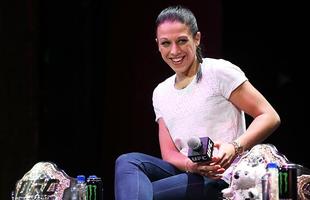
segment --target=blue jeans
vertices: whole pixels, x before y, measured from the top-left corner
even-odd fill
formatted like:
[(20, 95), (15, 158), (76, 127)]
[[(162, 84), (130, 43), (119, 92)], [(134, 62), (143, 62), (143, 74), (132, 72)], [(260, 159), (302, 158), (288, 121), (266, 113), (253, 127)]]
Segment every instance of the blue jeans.
[(165, 161), (159, 158), (140, 153), (130, 153), (121, 155), (117, 158), (115, 168), (115, 199), (118, 200), (200, 200), (210, 200), (221, 199), (221, 190), (229, 186), (224, 180), (214, 180), (192, 173), (186, 173), (177, 169), (177, 168)]

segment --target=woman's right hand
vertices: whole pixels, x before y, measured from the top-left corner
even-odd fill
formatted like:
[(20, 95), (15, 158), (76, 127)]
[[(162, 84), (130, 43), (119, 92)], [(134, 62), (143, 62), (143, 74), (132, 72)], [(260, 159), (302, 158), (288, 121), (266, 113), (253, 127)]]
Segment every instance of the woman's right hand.
[(194, 163), (190, 161), (191, 163), (190, 165), (189, 163), (189, 168), (192, 173), (196, 173), (202, 175), (202, 176), (206, 176), (213, 179), (219, 179), (222, 177), (222, 173), (226, 170), (218, 164), (217, 163), (219, 158), (217, 157), (213, 157), (211, 161), (206, 162)]

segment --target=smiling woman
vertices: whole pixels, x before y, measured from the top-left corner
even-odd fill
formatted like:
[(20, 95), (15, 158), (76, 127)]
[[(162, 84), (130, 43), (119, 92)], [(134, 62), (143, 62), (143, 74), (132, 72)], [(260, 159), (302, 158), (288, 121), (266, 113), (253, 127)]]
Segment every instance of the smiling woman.
[[(156, 41), (162, 58), (175, 74), (158, 84), (153, 93), (153, 105), (158, 125), (159, 142), (162, 158), (158, 158), (141, 153), (127, 153), (119, 156), (116, 161), (115, 170), (115, 196), (116, 200), (179, 199), (218, 199), (222, 196), (221, 191), (228, 186), (232, 169), (231, 164), (236, 162), (244, 152), (265, 139), (279, 126), (280, 119), (277, 113), (261, 93), (253, 87), (241, 69), (230, 62), (222, 59), (206, 58), (201, 57), (200, 45), (201, 37), (194, 14), (187, 8), (179, 6), (172, 6), (162, 10), (156, 21)], [(203, 138), (208, 137), (214, 142), (216, 150), (210, 161), (194, 162), (188, 157), (191, 150), (187, 142), (193, 137)], [(254, 119), (246, 129), (245, 113)]]
[[(198, 55), (201, 55), (200, 50), (198, 47), (200, 43), (200, 33), (197, 26), (193, 26), (191, 31), (188, 26), (180, 22), (172, 21), (166, 21), (165, 23), (161, 23), (161, 19), (158, 19), (157, 24), (157, 35), (156, 42), (157, 40), (159, 50), (163, 59), (177, 74), (176, 79), (176, 87), (183, 88), (190, 83), (193, 78), (199, 70), (200, 67), (199, 62), (195, 62), (196, 56), (196, 52), (198, 52)], [(191, 18), (193, 24), (197, 24), (195, 18)]]

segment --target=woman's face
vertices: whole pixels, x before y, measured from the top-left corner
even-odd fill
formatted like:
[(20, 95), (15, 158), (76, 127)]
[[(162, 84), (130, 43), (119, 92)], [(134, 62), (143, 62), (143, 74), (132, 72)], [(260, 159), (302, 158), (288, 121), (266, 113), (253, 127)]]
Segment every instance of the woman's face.
[(188, 26), (177, 21), (173, 22), (167, 21), (160, 24), (157, 28), (157, 36), (156, 40), (158, 45), (159, 50), (164, 61), (178, 74), (183, 73), (181, 74), (186, 74), (189, 70), (196, 62), (196, 49), (200, 42), (200, 34), (199, 32), (193, 37)]

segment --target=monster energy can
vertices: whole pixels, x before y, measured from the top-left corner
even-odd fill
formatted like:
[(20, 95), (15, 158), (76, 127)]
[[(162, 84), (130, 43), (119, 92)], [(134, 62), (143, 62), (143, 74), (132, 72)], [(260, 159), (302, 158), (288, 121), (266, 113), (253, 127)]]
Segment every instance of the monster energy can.
[(297, 168), (295, 164), (284, 164), (286, 165), (282, 165), (279, 169), (279, 199), (282, 200), (297, 200)]
[(101, 178), (96, 176), (97, 175), (92, 175), (87, 178), (87, 200), (103, 200), (103, 184)]

